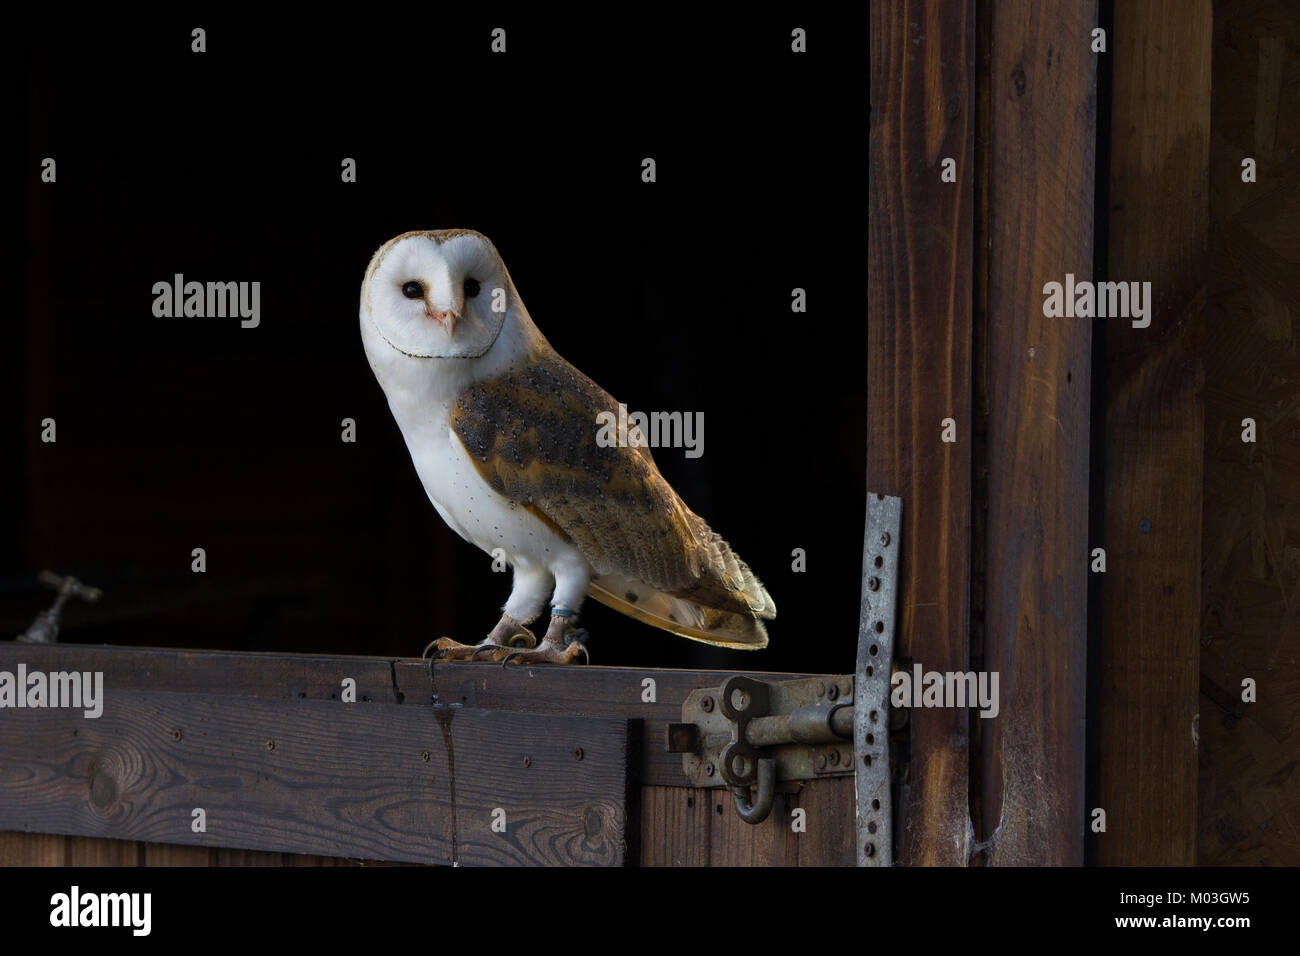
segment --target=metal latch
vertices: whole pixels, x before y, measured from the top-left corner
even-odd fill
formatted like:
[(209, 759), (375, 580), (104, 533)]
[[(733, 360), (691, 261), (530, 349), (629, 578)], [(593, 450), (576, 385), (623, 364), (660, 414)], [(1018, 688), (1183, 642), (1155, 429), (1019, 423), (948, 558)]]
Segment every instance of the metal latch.
[(729, 677), (716, 689), (693, 690), (682, 706), (682, 721), (668, 726), (668, 751), (683, 754), (683, 771), (693, 787), (730, 787), (739, 816), (748, 823), (759, 824), (770, 814), (778, 781), (811, 779), (818, 776), (856, 774), (856, 863), (860, 866), (892, 866), (892, 826), (889, 695), (897, 617), (897, 582), (900, 563), (902, 502), (898, 497), (868, 494), (856, 666), (854, 675), (767, 682), (741, 674)]
[[(727, 786), (732, 792), (739, 816), (753, 825), (762, 822), (771, 811), (777, 781), (853, 773), (853, 677), (845, 676), (767, 682), (743, 675), (731, 675), (716, 689), (701, 689), (690, 692), (683, 705), (683, 722), (668, 726), (668, 751), (683, 754), (683, 770), (693, 786), (705, 788)], [(751, 802), (750, 789), (756, 786), (758, 791)]]

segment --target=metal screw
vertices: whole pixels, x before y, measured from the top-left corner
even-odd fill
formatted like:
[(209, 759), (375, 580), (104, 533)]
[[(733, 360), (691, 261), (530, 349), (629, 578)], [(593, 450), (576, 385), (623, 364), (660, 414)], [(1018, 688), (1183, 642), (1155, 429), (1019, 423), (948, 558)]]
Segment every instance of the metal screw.
[(428, 750), (422, 751), (422, 758), (423, 762), (429, 762), (431, 758), (431, 754)]
[(276, 747), (276, 744), (274, 740), (268, 740), (266, 743), (266, 747), (268, 751), (274, 751)]
[(839, 689), (837, 685), (832, 683), (827, 686), (825, 693), (829, 700), (833, 701), (837, 699), (839, 695)]
[(880, 536), (880, 542), (881, 546), (889, 546), (891, 538), (888, 532), (883, 532)]
[(833, 766), (837, 766), (840, 761), (840, 756), (839, 752), (834, 750), (829, 753), (829, 763)]
[(584, 753), (582, 747), (575, 747), (573, 751), (573, 755), (574, 759), (579, 761), (583, 759)]
[(880, 586), (880, 580), (876, 577), (871, 577), (868, 582), (869, 590), (874, 591), (879, 590)]
[(528, 755), (524, 755), (522, 759), (523, 768), (527, 768), (531, 766), (531, 757)]
[(709, 696), (704, 696), (700, 703), (701, 709), (706, 713), (712, 713), (714, 706), (713, 698)]
[(715, 767), (713, 763), (710, 762), (705, 764), (704, 771), (706, 776), (710, 777), (714, 776), (715, 772)]
[(826, 755), (818, 753), (816, 757), (815, 762), (815, 766), (817, 770), (824, 770), (826, 766), (827, 760)]
[(874, 844), (868, 843), (864, 849), (864, 855), (869, 858), (875, 856), (875, 849)]

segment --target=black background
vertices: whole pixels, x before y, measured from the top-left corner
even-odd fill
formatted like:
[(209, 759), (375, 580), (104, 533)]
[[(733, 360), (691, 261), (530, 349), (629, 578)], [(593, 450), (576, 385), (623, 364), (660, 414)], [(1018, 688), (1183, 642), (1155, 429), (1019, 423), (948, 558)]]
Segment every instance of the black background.
[[(3, 348), (3, 502), (0, 628), (19, 633), (51, 598), (33, 582), (41, 567), (74, 574), (105, 590), (100, 604), (68, 606), (63, 641), (411, 656), (439, 634), (474, 641), (495, 623), (510, 582), (442, 523), (426, 498), (359, 343), (357, 304), (363, 272), (376, 247), (404, 230), (471, 227), (494, 240), (535, 322), (557, 350), (633, 410), (704, 412), (704, 457), (659, 448), (655, 460), (688, 505), (720, 532), (766, 584), (780, 609), (765, 652), (713, 649), (657, 631), (589, 601), (584, 613), (594, 663), (847, 672), (855, 656), (865, 489), (867, 29), (865, 8), (821, 21), (803, 11), (746, 13), (743, 22), (638, 8), (604, 21), (489, 14), (465, 18), (428, 6), (418, 16), (361, 7), (331, 22), (144, 20), (34, 27), (7, 67), (20, 98), (7, 218), (18, 230)], [(198, 281), (261, 281), (261, 327), (243, 330), (237, 319), (155, 319), (152, 286), (178, 272)], [(808, 29), (808, 54), (790, 53), (790, 29)], [(57, 184), (40, 183), (42, 157), (57, 159)], [(490, 53), (490, 30), (506, 28), (508, 53)], [(207, 29), (207, 53), (190, 52), (192, 27)], [(57, 444), (39, 442), (44, 417), (57, 419)], [(792, 288), (807, 289), (808, 313), (791, 313)], [(207, 574), (189, 571), (193, 547), (206, 548)], [(341, 183), (342, 158), (357, 160), (358, 183)], [(342, 418), (357, 420), (357, 444), (340, 441)], [(642, 158), (656, 159), (658, 182), (641, 182)], [(792, 572), (792, 548), (807, 550), (807, 573)]]

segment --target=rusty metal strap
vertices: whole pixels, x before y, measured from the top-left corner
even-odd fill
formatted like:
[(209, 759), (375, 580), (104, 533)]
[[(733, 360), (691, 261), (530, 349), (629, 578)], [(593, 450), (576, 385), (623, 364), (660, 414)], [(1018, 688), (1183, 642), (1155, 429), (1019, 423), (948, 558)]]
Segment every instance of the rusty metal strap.
[(855, 685), (854, 747), (855, 751), (857, 866), (892, 866), (892, 813), (889, 744), (889, 696), (897, 606), (897, 583), (901, 544), (902, 498), (868, 494), (864, 550), (861, 611)]

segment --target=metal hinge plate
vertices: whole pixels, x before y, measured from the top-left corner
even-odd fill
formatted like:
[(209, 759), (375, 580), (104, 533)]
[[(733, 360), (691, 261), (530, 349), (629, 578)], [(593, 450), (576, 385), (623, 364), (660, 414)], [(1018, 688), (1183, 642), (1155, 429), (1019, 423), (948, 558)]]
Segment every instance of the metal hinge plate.
[(858, 866), (891, 866), (893, 861), (893, 819), (889, 738), (889, 698), (897, 617), (897, 593), (902, 526), (902, 498), (868, 494), (864, 548), (859, 638), (855, 678), (859, 705), (855, 714), (853, 743), (856, 771), (856, 862)]

